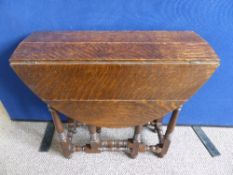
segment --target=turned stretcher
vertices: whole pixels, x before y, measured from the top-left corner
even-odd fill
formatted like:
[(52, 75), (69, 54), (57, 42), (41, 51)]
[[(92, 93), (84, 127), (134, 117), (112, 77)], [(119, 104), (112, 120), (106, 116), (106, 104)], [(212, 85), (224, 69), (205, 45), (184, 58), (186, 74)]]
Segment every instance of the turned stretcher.
[[(219, 60), (215, 53), (207, 43), (193, 32), (144, 31), (104, 32), (42, 32), (34, 33), (21, 42), (10, 59), (10, 64), (16, 73), (28, 87), (48, 105), (58, 134), (64, 155), (68, 157), (75, 151), (83, 151), (93, 153), (104, 151), (127, 151), (133, 159), (140, 152), (151, 151), (161, 157), (166, 154), (170, 143), (170, 136), (174, 128), (181, 107), (211, 76), (219, 64)], [(126, 127), (135, 127), (135, 133), (132, 139), (124, 140), (100, 140), (101, 127), (115, 128)], [(88, 126), (90, 133), (90, 143), (83, 146), (77, 146), (72, 143), (72, 137), (80, 123)], [(141, 129), (149, 124), (158, 133), (159, 141), (158, 145), (146, 145), (141, 142)], [(172, 115), (165, 134), (162, 133), (161, 123), (164, 116), (171, 111)], [(65, 114), (69, 119), (67, 132), (65, 131), (57, 112)]]

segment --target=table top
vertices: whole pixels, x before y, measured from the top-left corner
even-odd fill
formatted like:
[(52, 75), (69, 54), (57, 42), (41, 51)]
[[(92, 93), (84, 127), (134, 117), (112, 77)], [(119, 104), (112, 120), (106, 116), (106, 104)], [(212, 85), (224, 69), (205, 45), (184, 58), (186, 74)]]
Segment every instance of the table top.
[(189, 31), (80, 31), (74, 32), (35, 32), (28, 36), (24, 41), (20, 43), (10, 60), (11, 62), (30, 61), (61, 61), (63, 62), (72, 61), (160, 61), (209, 61), (218, 62), (219, 60), (212, 48), (199, 36), (193, 32)]
[(216, 55), (207, 42), (206, 42), (193, 32), (142, 31), (126, 32), (111, 32), (46, 32), (34, 33), (20, 43), (10, 60), (12, 68), (23, 81), (36, 95), (53, 108), (71, 118), (90, 125), (110, 127), (125, 127), (145, 124), (156, 119), (160, 119), (168, 113), (178, 108), (188, 100), (209, 78), (214, 72), (219, 65), (219, 61)]

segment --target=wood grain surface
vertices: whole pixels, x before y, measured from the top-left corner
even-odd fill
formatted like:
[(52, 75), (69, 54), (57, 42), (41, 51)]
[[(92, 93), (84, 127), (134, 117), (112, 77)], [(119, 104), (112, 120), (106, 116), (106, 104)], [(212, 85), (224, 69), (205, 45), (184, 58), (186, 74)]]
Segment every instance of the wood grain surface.
[(218, 61), (216, 54), (214, 52), (205, 41), (192, 32), (155, 32), (152, 31), (148, 32), (69, 32), (47, 33), (34, 33), (28, 37), (25, 41), (20, 44), (11, 59), (11, 61), (23, 61), (21, 60), (30, 61), (69, 61), (74, 60), (91, 61), (95, 60), (98, 61), (105, 60), (103, 61), (122, 60), (124, 61), (129, 60), (145, 61), (158, 60), (170, 60), (174, 61), (183, 60), (207, 60)]
[(17, 74), (31, 90), (52, 107), (68, 116), (81, 122), (98, 126), (113, 127), (122, 127), (133, 126), (146, 123), (153, 120), (161, 118), (167, 113), (177, 108), (191, 97), (209, 78), (213, 73), (219, 64), (219, 60), (215, 53), (205, 41), (192, 32), (159, 32), (151, 31), (149, 32), (64, 32), (34, 33), (19, 45), (10, 60), (11, 65)]
[(48, 105), (49, 104), (59, 111), (62, 111), (65, 115), (69, 116), (74, 119), (77, 119), (83, 123), (96, 126), (103, 127), (110, 127), (114, 128), (134, 126), (138, 125), (145, 124), (150, 121), (164, 117), (167, 113), (173, 110), (178, 108), (185, 101), (179, 101), (173, 100), (175, 101), (157, 100), (153, 101), (143, 100), (119, 100), (89, 101), (47, 101)]
[(18, 64), (13, 66), (19, 77), (41, 98), (46, 101), (51, 100), (130, 100), (187, 100), (209, 77), (214, 71), (217, 66), (216, 64), (165, 64), (161, 63), (157, 64), (153, 63), (148, 64), (138, 63), (138, 64), (121, 62), (108, 64), (102, 63), (95, 63), (87, 64), (83, 63), (73, 64), (58, 64), (54, 63), (48, 64)]

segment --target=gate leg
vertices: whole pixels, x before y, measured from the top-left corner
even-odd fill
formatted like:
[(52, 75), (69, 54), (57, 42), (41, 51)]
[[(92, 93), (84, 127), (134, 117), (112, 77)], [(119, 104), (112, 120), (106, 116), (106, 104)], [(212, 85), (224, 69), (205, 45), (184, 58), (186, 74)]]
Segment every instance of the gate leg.
[(56, 131), (58, 134), (60, 143), (64, 157), (69, 158), (70, 158), (71, 152), (72, 154), (72, 148), (71, 144), (64, 131), (64, 128), (62, 123), (58, 114), (54, 109), (49, 106), (48, 107), (48, 108), (51, 114)]
[(181, 110), (182, 106), (172, 112), (172, 114), (169, 122), (167, 128), (166, 132), (163, 139), (162, 147), (161, 151), (158, 155), (159, 157), (163, 157), (167, 152), (171, 142), (172, 131), (173, 132), (175, 127), (177, 118)]
[(96, 131), (99, 135), (101, 132), (101, 127), (96, 127)]
[(138, 155), (140, 143), (141, 143), (141, 132), (143, 128), (143, 126), (141, 125), (139, 125), (135, 127), (133, 139), (129, 141), (131, 142), (130, 146), (129, 146), (131, 150), (130, 153), (130, 157), (132, 158), (136, 158), (137, 154)]
[(154, 123), (154, 129), (158, 136), (159, 142), (159, 144), (162, 144), (163, 142), (164, 137), (163, 139), (164, 136), (162, 126), (162, 117), (161, 119), (155, 120)]
[(98, 153), (100, 152), (99, 148), (100, 144), (99, 146), (100, 141), (99, 136), (97, 132), (97, 127), (92, 125), (88, 125), (88, 129), (90, 134), (90, 143), (86, 149), (85, 148), (85, 152), (90, 153)]
[(69, 140), (69, 141), (72, 145), (72, 139), (74, 134), (78, 132), (77, 131), (78, 122), (75, 120), (68, 118), (68, 131), (67, 136)]

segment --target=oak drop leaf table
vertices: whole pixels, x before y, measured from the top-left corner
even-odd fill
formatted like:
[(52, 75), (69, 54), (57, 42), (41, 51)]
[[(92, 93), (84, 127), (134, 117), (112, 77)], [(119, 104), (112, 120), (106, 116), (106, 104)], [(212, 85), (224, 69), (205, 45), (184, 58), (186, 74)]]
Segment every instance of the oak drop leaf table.
[[(134, 159), (139, 152), (150, 151), (161, 157), (167, 153), (171, 140), (171, 135), (173, 131), (182, 105), (207, 81), (219, 65), (219, 59), (208, 43), (192, 32), (186, 31), (123, 31), (119, 32), (109, 31), (79, 31), (75, 32), (37, 32), (33, 33), (18, 45), (10, 60), (10, 64), (18, 76), (30, 89), (48, 105), (56, 130), (59, 135), (61, 147), (65, 157), (69, 157), (74, 151), (83, 151), (89, 153), (97, 153), (103, 151), (126, 151)], [(115, 128), (126, 127), (135, 127), (134, 136), (126, 140), (100, 140), (101, 127)], [(90, 142), (82, 147), (72, 143), (73, 135), (80, 124), (86, 124), (90, 133)], [(152, 127), (157, 133), (159, 140), (158, 145), (146, 145), (141, 140), (141, 130), (146, 126)], [(164, 135), (161, 126), (161, 121), (168, 112), (173, 112)], [(68, 118), (68, 131), (65, 131), (58, 112), (65, 114)]]

